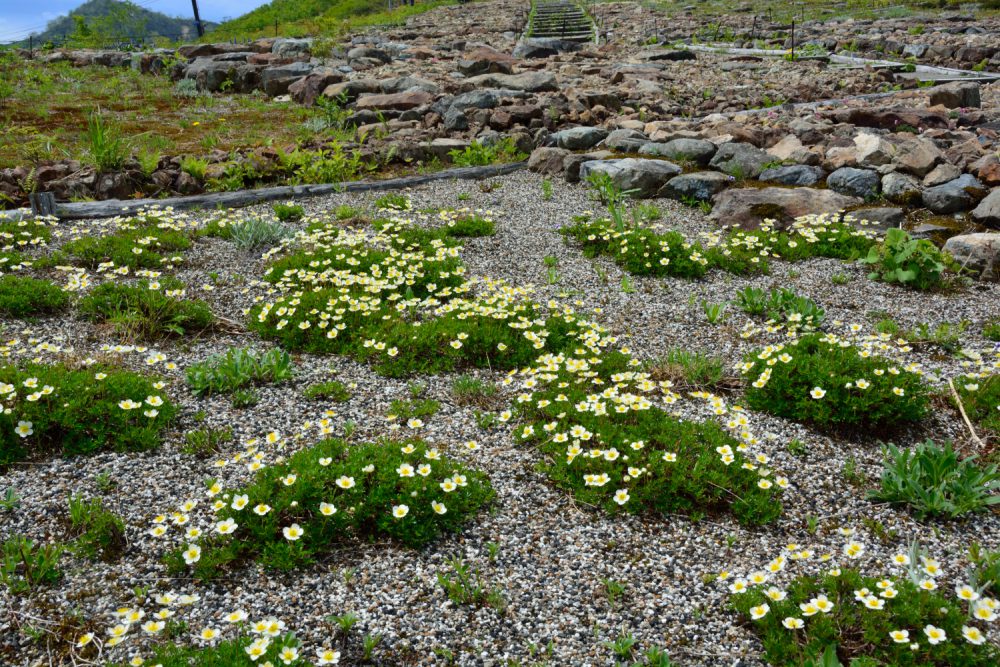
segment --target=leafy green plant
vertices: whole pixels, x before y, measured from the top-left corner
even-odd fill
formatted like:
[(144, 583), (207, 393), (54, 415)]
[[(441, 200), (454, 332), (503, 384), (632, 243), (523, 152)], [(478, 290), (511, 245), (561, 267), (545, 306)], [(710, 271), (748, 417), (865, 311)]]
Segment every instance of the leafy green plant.
[(413, 400), (395, 400), (390, 404), (389, 415), (395, 418), (406, 420), (414, 418), (430, 417), (437, 413), (440, 409), (440, 402), (430, 399), (415, 399)]
[(862, 356), (856, 346), (832, 336), (809, 334), (787, 344), (776, 345), (750, 353), (742, 366), (743, 376), (752, 381), (746, 392), (747, 406), (781, 416), (822, 425), (854, 424), (885, 425), (921, 420), (927, 409), (928, 389), (916, 373), (899, 367), (889, 360), (875, 355)]
[(730, 387), (729, 380), (726, 376), (722, 360), (700, 352), (679, 347), (668, 348), (663, 355), (657, 358), (647, 366), (652, 380), (669, 382), (678, 390), (700, 390), (719, 391)]
[(125, 534), (125, 525), (122, 519), (104, 507), (101, 498), (94, 498), (88, 502), (78, 495), (72, 495), (69, 500), (69, 519), (71, 532), (74, 537), (72, 548), (78, 555), (93, 560), (99, 559), (109, 562), (116, 560), (123, 554), (127, 544)]
[(113, 125), (106, 124), (103, 114), (98, 110), (90, 112), (87, 121), (86, 139), (88, 156), (99, 172), (108, 172), (122, 169), (130, 154), (130, 148), (128, 142), (122, 137), (119, 129)]
[(887, 230), (885, 240), (881, 245), (871, 248), (868, 254), (862, 261), (873, 266), (874, 270), (869, 277), (892, 283), (898, 283), (922, 290), (931, 289), (940, 285), (948, 264), (948, 257), (928, 239), (914, 239), (904, 230), (897, 228)]
[(553, 189), (552, 180), (546, 178), (541, 181), (542, 195), (543, 200), (547, 201), (552, 199), (553, 195)]
[[(269, 663), (274, 664), (303, 665), (301, 658), (287, 659), (286, 649), (294, 649), (299, 653), (300, 643), (293, 633), (286, 633), (273, 638), (267, 637), (263, 638), (249, 634), (241, 634), (234, 639), (222, 641), (210, 646), (191, 646), (185, 643), (176, 643), (172, 641), (164, 641), (153, 645), (148, 659), (153, 664), (165, 667), (252, 667)], [(117, 664), (107, 663), (113, 667), (125, 667), (131, 663)]]
[(238, 248), (246, 252), (252, 252), (277, 245), (283, 240), (294, 235), (294, 230), (286, 225), (258, 218), (234, 221), (216, 220), (209, 223), (200, 233), (205, 236), (212, 236), (232, 241)]
[(822, 575), (804, 575), (797, 577), (784, 588), (759, 586), (731, 596), (732, 605), (763, 643), (765, 661), (779, 667), (831, 667), (839, 664), (838, 657), (857, 667), (883, 665), (925, 667), (985, 667), (995, 664), (1000, 654), (990, 643), (972, 643), (963, 636), (966, 632), (976, 632), (975, 623), (956, 597), (918, 584), (928, 576), (921, 570), (926, 561), (912, 556), (908, 577), (866, 577), (855, 569), (834, 569)]
[(305, 389), (304, 395), (307, 399), (314, 400), (326, 399), (338, 402), (346, 402), (351, 398), (351, 394), (345, 385), (339, 381), (330, 381), (311, 385)]
[(109, 261), (117, 267), (126, 266), (135, 269), (159, 269), (173, 261), (173, 256), (165, 257), (162, 253), (174, 253), (188, 249), (192, 243), (187, 235), (177, 230), (158, 228), (155, 223), (141, 225), (131, 229), (124, 229), (112, 234), (100, 236), (84, 236), (66, 243), (61, 249), (83, 266), (95, 269)]
[(960, 459), (950, 443), (940, 446), (929, 440), (917, 445), (911, 450), (897, 448), (890, 443), (885, 448), (886, 458), (879, 488), (869, 495), (876, 500), (909, 505), (919, 518), (933, 516), (953, 519), (970, 512), (982, 511), (1000, 502), (1000, 474), (995, 466), (979, 467), (972, 458)]
[(80, 301), (79, 308), (82, 315), (94, 321), (113, 323), (121, 334), (144, 340), (155, 340), (169, 336), (182, 336), (188, 333), (203, 331), (213, 324), (214, 317), (206, 304), (199, 300), (181, 300), (166, 294), (184, 287), (174, 279), (164, 279), (159, 281), (141, 281), (135, 286), (111, 282), (103, 283)]
[(189, 564), (198, 578), (209, 578), (220, 575), (220, 567), (235, 560), (250, 557), (258, 558), (266, 567), (287, 570), (312, 561), (344, 539), (390, 537), (410, 547), (422, 547), (443, 532), (456, 532), (494, 495), (485, 474), (468, 469), (421, 442), (383, 442), (349, 445), (341, 440), (326, 440), (290, 456), (284, 463), (269, 466), (257, 472), (251, 485), (232, 491), (232, 500), (217, 512), (217, 521), (233, 528), (226, 534), (216, 533), (166, 556), (172, 571), (184, 571)]
[(69, 294), (50, 281), (12, 275), (7, 274), (0, 277), (0, 314), (19, 318), (54, 313), (65, 310), (69, 303)]
[(956, 389), (965, 411), (969, 418), (983, 428), (988, 430), (995, 434), (1000, 434), (1000, 378), (1000, 374), (994, 374), (982, 377), (977, 374), (971, 374), (958, 379)]
[(231, 427), (218, 428), (209, 426), (201, 429), (185, 432), (184, 437), (184, 444), (181, 448), (181, 452), (204, 458), (219, 454), (223, 445), (233, 440), (233, 433)]
[(723, 320), (728, 304), (727, 302), (713, 303), (703, 299), (701, 302), (701, 307), (705, 315), (707, 321), (711, 324), (717, 324)]
[(451, 391), (455, 403), (461, 406), (475, 405), (481, 407), (489, 407), (493, 405), (498, 393), (497, 387), (493, 384), (469, 375), (463, 375), (453, 380)]
[(506, 607), (506, 601), (503, 596), (502, 590), (498, 587), (488, 588), (484, 582), (478, 568), (472, 567), (461, 558), (455, 557), (447, 561), (449, 572), (437, 572), (437, 578), (438, 584), (445, 592), (451, 602), (456, 605), (488, 606), (502, 613)]
[(463, 149), (457, 149), (450, 151), (448, 155), (456, 166), (463, 167), (484, 166), (499, 162), (509, 162), (524, 159), (526, 156), (518, 150), (512, 137), (506, 137), (501, 140), (488, 145), (475, 141)]
[(1000, 341), (1000, 318), (995, 318), (988, 321), (983, 325), (982, 334), (984, 338), (994, 341)]
[(15, 594), (24, 593), (36, 587), (54, 584), (62, 578), (62, 573), (58, 567), (64, 548), (59, 544), (36, 545), (26, 537), (14, 536), (3, 543), (0, 564), (0, 582), (7, 587), (10, 592)]
[(278, 203), (272, 206), (272, 210), (279, 221), (284, 222), (293, 222), (301, 219), (305, 214), (305, 209), (300, 205)]
[(403, 211), (408, 210), (412, 207), (409, 198), (402, 194), (396, 193), (388, 193), (377, 198), (374, 203), (377, 209), (389, 209)]
[(186, 369), (187, 382), (197, 397), (206, 396), (218, 393), (231, 393), (239, 389), (258, 383), (273, 383), (289, 380), (293, 375), (293, 365), (290, 355), (284, 350), (274, 349), (259, 353), (247, 348), (232, 348), (223, 353), (213, 355), (201, 362), (193, 364)]
[(180, 166), (181, 171), (189, 175), (200, 182), (205, 180), (209, 163), (207, 159), (200, 158), (193, 156), (186, 156), (181, 159)]
[(751, 315), (765, 315), (772, 320), (791, 323), (797, 326), (818, 326), (822, 321), (825, 313), (816, 303), (807, 297), (800, 297), (788, 288), (774, 289), (767, 292), (761, 289), (748, 286), (736, 293), (738, 306), (745, 312)]
[(23, 366), (0, 366), (0, 384), (6, 408), (0, 418), (0, 466), (27, 458), (57, 455), (74, 456), (105, 450), (136, 451), (151, 449), (160, 443), (160, 433), (173, 417), (176, 409), (153, 381), (139, 374), (99, 365), (77, 369), (64, 365), (27, 364)]
[(964, 321), (955, 324), (948, 322), (941, 322), (933, 326), (926, 323), (918, 323), (915, 328), (906, 334), (907, 339), (914, 344), (931, 344), (948, 353), (956, 353), (961, 347), (961, 337), (969, 323)]
[(496, 234), (496, 227), (494, 221), (476, 213), (463, 213), (447, 221), (445, 228), (448, 236), (455, 238), (468, 238), (492, 236)]

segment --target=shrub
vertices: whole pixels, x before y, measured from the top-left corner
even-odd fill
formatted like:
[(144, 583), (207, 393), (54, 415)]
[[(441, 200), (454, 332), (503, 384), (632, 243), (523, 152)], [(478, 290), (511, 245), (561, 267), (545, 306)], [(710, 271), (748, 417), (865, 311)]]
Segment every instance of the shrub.
[(277, 219), (283, 222), (293, 222), (301, 219), (305, 214), (305, 209), (300, 205), (278, 203), (271, 207)]
[[(837, 655), (852, 665), (882, 665), (924, 667), (985, 667), (996, 664), (999, 657), (996, 647), (989, 644), (975, 645), (962, 636), (966, 632), (976, 632), (975, 623), (954, 596), (922, 588), (918, 582), (934, 579), (922, 571), (923, 562), (911, 564), (909, 575), (897, 578), (864, 576), (855, 569), (834, 569), (825, 575), (796, 577), (785, 589), (757, 587), (732, 595), (732, 605), (762, 641), (767, 662), (778, 667), (798, 667), (809, 664), (828, 665), (814, 660), (832, 645), (838, 646)], [(944, 630), (945, 639), (933, 645), (928, 641), (927, 628)], [(817, 602), (828, 610), (818, 611)]]
[[(188, 553), (195, 575), (204, 579), (218, 575), (220, 566), (243, 557), (257, 557), (266, 567), (285, 570), (308, 563), (346, 539), (389, 537), (411, 547), (422, 547), (443, 532), (456, 532), (494, 495), (485, 474), (467, 469), (419, 441), (403, 442), (386, 441), (348, 446), (344, 441), (328, 439), (293, 455), (286, 462), (259, 470), (252, 484), (237, 490), (216, 514), (220, 526), (231, 520), (237, 527), (227, 535), (216, 533), (199, 541), (200, 557)], [(167, 556), (168, 563), (175, 572), (185, 569), (184, 548)]]
[(306, 398), (311, 400), (328, 399), (337, 402), (346, 402), (351, 398), (351, 394), (343, 383), (338, 381), (330, 381), (311, 385), (305, 389), (304, 394)]
[(447, 235), (454, 238), (494, 236), (496, 232), (496, 226), (492, 220), (478, 213), (466, 211), (448, 212), (442, 211), (441, 217), (445, 222), (445, 231)]
[(209, 165), (208, 160), (199, 158), (192, 156), (186, 156), (181, 159), (180, 166), (181, 171), (189, 175), (198, 181), (204, 181), (207, 171)]
[[(518, 398), (518, 415), (527, 423), (516, 435), (520, 442), (534, 444), (545, 456), (544, 470), (554, 482), (582, 502), (612, 512), (671, 514), (681, 512), (696, 518), (728, 510), (743, 524), (754, 525), (770, 522), (781, 514), (780, 491), (787, 481), (745, 459), (742, 445), (716, 424), (679, 420), (653, 405), (644, 395), (658, 386), (646, 373), (630, 372), (621, 353), (606, 353), (600, 365), (602, 384), (609, 387), (609, 392), (594, 394), (589, 361), (568, 357), (562, 360), (557, 373), (552, 358), (546, 359), (544, 376), (550, 379), (544, 387), (536, 388), (528, 401)], [(679, 397), (667, 389), (664, 396), (669, 404)]]
[(930, 440), (919, 444), (912, 450), (900, 449), (891, 444), (886, 445), (886, 458), (879, 488), (869, 495), (876, 500), (909, 505), (918, 517), (925, 518), (929, 516), (955, 518), (970, 512), (982, 511), (1000, 502), (1000, 474), (995, 466), (980, 468), (971, 457), (960, 460), (950, 443), (940, 446)]
[(99, 286), (79, 302), (80, 311), (85, 317), (98, 322), (112, 322), (123, 335), (146, 340), (153, 340), (172, 335), (178, 336), (207, 329), (213, 322), (214, 318), (208, 306), (200, 300), (181, 300), (167, 294), (183, 290), (179, 282), (173, 279), (165, 279), (161, 281), (141, 281), (134, 286), (108, 282)]
[(973, 374), (961, 379), (955, 385), (964, 409), (969, 419), (993, 433), (1000, 434), (1000, 389), (1000, 374), (994, 374), (983, 377)]
[(100, 111), (94, 111), (88, 117), (85, 139), (88, 145), (88, 152), (93, 165), (101, 172), (115, 171), (123, 168), (130, 155), (130, 148), (128, 142), (122, 137), (119, 129), (112, 125), (107, 125)]
[(91, 560), (99, 559), (110, 562), (119, 558), (127, 547), (124, 521), (118, 516), (104, 508), (100, 498), (95, 498), (88, 502), (78, 495), (72, 495), (69, 500), (69, 518), (71, 532), (74, 536), (73, 548), (78, 555)]
[(873, 265), (874, 269), (869, 278), (907, 285), (923, 291), (940, 285), (948, 262), (948, 257), (927, 239), (913, 239), (904, 229), (892, 228), (887, 231), (885, 239), (881, 245), (871, 248), (864, 262)]
[(64, 310), (69, 304), (69, 295), (58, 286), (49, 281), (10, 275), (5, 275), (0, 278), (0, 313), (14, 317), (23, 317), (54, 313)]
[(138, 228), (123, 230), (106, 236), (85, 236), (65, 244), (62, 250), (87, 268), (95, 269), (107, 262), (111, 262), (116, 266), (127, 266), (134, 269), (157, 269), (172, 261), (172, 257), (165, 257), (160, 253), (171, 253), (185, 250), (190, 247), (191, 242), (187, 235), (177, 230), (161, 229), (154, 226), (143, 225)]
[(160, 385), (139, 374), (98, 365), (77, 369), (62, 365), (29, 364), (23, 367), (9, 366), (0, 367), (0, 383), (5, 409), (0, 418), (0, 465), (6, 465), (30, 456), (73, 455), (87, 454), (102, 450), (130, 451), (151, 449), (160, 443), (159, 434), (175, 414), (175, 408), (160, 392)]
[(915, 372), (897, 367), (892, 361), (875, 355), (862, 356), (855, 345), (831, 335), (810, 334), (790, 343), (772, 346), (754, 352), (746, 357), (741, 369), (745, 378), (754, 378), (746, 393), (747, 406), (792, 419), (823, 425), (888, 425), (921, 419), (927, 410), (927, 388)]
[(185, 370), (188, 383), (195, 395), (200, 397), (217, 393), (231, 393), (239, 389), (256, 383), (279, 382), (290, 379), (293, 374), (292, 358), (285, 350), (275, 349), (260, 353), (247, 349), (231, 348), (224, 353), (213, 355), (201, 362), (193, 364)]

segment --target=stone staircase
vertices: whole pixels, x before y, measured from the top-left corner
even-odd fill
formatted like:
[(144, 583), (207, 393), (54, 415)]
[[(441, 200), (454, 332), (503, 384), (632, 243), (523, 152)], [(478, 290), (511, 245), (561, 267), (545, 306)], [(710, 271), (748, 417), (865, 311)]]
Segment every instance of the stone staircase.
[(595, 40), (595, 27), (593, 21), (581, 8), (577, 3), (570, 0), (534, 0), (532, 17), (528, 29), (527, 36), (533, 39), (554, 39), (577, 42), (586, 42)]

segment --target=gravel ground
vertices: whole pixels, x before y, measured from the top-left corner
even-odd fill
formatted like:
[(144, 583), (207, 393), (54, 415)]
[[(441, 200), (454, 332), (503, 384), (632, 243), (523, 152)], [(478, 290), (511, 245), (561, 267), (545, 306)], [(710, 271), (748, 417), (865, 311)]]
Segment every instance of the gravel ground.
[[(205, 479), (218, 478), (231, 485), (250, 478), (244, 465), (226, 465), (180, 453), (184, 431), (229, 425), (236, 436), (219, 458), (234, 459), (248, 440), (278, 431), (289, 451), (316, 439), (316, 422), (327, 417), (338, 434), (349, 421), (357, 426), (355, 441), (386, 435), (388, 403), (408, 395), (408, 381), (380, 378), (365, 366), (337, 357), (297, 355), (294, 381), (261, 388), (259, 405), (235, 411), (226, 397), (197, 400), (183, 384), (183, 368), (230, 346), (268, 346), (238, 326), (230, 332), (157, 347), (168, 357), (153, 368), (170, 382), (168, 392), (182, 408), (181, 419), (160, 451), (18, 465), (0, 475), (0, 488), (15, 488), (21, 504), (0, 514), (0, 537), (23, 533), (36, 540), (63, 539), (66, 501), (70, 493), (99, 496), (127, 521), (129, 549), (118, 564), (95, 564), (68, 556), (64, 581), (27, 598), (0, 592), (0, 665), (70, 664), (65, 637), (75, 638), (84, 627), (103, 633), (117, 607), (135, 605), (134, 587), (199, 595), (197, 603), (177, 609), (192, 631), (208, 625), (224, 627), (223, 616), (239, 607), (256, 618), (280, 618), (310, 648), (333, 643), (329, 616), (353, 611), (360, 619), (344, 653), (347, 664), (356, 664), (361, 634), (382, 635), (374, 656), (385, 665), (504, 665), (510, 659), (559, 665), (613, 665), (614, 657), (604, 643), (630, 631), (641, 649), (663, 645), (679, 665), (759, 665), (760, 645), (726, 608), (728, 588), (710, 576), (724, 570), (743, 575), (762, 566), (793, 542), (822, 553), (838, 554), (845, 539), (839, 528), (853, 528), (866, 547), (862, 569), (885, 572), (890, 557), (916, 538), (943, 562), (948, 580), (964, 571), (963, 553), (972, 541), (1000, 549), (1000, 520), (995, 513), (951, 523), (917, 522), (905, 511), (865, 501), (863, 489), (845, 480), (844, 467), (849, 460), (869, 479), (878, 475), (881, 457), (874, 435), (836, 437), (756, 412), (749, 416), (775, 469), (791, 479), (782, 519), (762, 529), (746, 529), (727, 515), (694, 523), (682, 517), (614, 517), (579, 507), (535, 470), (539, 454), (512, 445), (508, 427), (479, 428), (471, 408), (456, 406), (449, 391), (454, 377), (421, 377), (427, 396), (443, 404), (419, 434), (489, 475), (498, 499), (458, 536), (443, 539), (419, 552), (384, 543), (358, 544), (339, 549), (320, 565), (282, 576), (247, 563), (208, 585), (168, 577), (160, 559), (166, 544), (146, 534), (153, 516), (172, 511), (188, 498), (202, 499), (191, 519), (206, 519)], [(745, 318), (734, 306), (721, 326), (708, 324), (698, 302), (730, 300), (743, 286), (789, 286), (826, 308), (828, 323), (873, 325), (873, 311), (886, 311), (906, 329), (918, 322), (971, 321), (962, 344), (979, 350), (993, 346), (978, 334), (985, 319), (1000, 316), (1000, 286), (976, 285), (956, 293), (924, 294), (868, 281), (862, 268), (831, 260), (773, 264), (772, 275), (745, 278), (712, 271), (703, 281), (634, 278), (635, 294), (621, 291), (622, 273), (609, 260), (589, 260), (556, 232), (576, 214), (596, 208), (583, 187), (553, 182), (554, 196), (545, 200), (538, 176), (521, 172), (482, 183), (440, 182), (410, 192), (415, 209), (466, 206), (492, 211), (498, 235), (466, 242), (463, 257), (470, 274), (536, 285), (536, 299), (561, 298), (577, 302), (579, 311), (601, 308), (597, 318), (628, 341), (639, 357), (651, 358), (678, 344), (723, 357), (730, 367), (755, 343), (738, 337)], [(177, 274), (194, 292), (218, 273), (215, 289), (201, 294), (217, 313), (238, 324), (260, 286), (263, 262), (216, 238), (197, 241)], [(21, 340), (10, 354), (21, 357), (42, 340), (73, 347), (78, 354), (95, 354), (116, 343), (108, 331), (68, 316), (35, 322), (3, 321), (7, 337)], [(451, 605), (436, 584), (436, 576), (456, 554), (480, 569), (486, 584), (501, 588), (508, 603), (507, 613)], [(957, 415), (943, 410), (917, 429), (896, 436), (900, 444), (966, 437)], [(713, 228), (700, 212), (663, 199), (661, 224), (694, 235)], [(305, 386), (334, 377), (353, 387), (349, 402), (333, 404), (301, 398)], [(300, 202), (314, 215), (344, 204), (370, 208), (377, 195), (343, 195)], [(913, 358), (948, 375), (959, 372), (958, 361), (918, 348)], [(687, 398), (676, 406), (682, 417), (712, 418), (704, 400)], [(150, 350), (125, 349), (115, 354), (129, 367), (145, 369)], [(601, 579), (619, 581), (626, 589), (615, 605), (610, 603)], [(558, 258), (559, 283), (547, 285), (546, 255)], [(807, 444), (805, 453), (795, 457), (786, 445), (795, 438)], [(792, 575), (821, 567), (815, 559), (793, 566)], [(134, 636), (117, 655), (123, 660), (140, 645)], [(28, 626), (44, 631), (38, 641), (26, 636)], [(833, 273), (848, 274), (848, 284), (834, 285)], [(473, 452), (460, 445), (471, 439), (481, 446)], [(243, 212), (269, 216), (269, 206)]]

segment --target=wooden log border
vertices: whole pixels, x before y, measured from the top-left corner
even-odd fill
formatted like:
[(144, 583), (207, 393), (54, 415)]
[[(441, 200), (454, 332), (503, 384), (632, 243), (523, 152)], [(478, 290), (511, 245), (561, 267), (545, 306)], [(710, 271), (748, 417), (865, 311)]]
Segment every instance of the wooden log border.
[(429, 174), (374, 181), (363, 181), (343, 183), (281, 186), (230, 192), (208, 193), (199, 195), (157, 199), (152, 198), (131, 200), (112, 199), (103, 201), (58, 203), (53, 214), (60, 219), (94, 219), (136, 214), (140, 209), (156, 207), (163, 208), (171, 207), (178, 210), (228, 208), (238, 208), (273, 201), (306, 198), (346, 192), (362, 192), (403, 189), (443, 180), (475, 180), (508, 174), (524, 169), (527, 165), (527, 161), (475, 167), (453, 168)]

